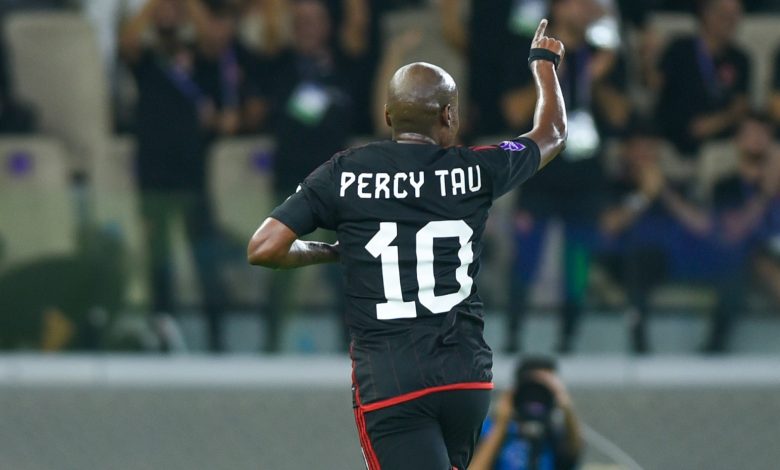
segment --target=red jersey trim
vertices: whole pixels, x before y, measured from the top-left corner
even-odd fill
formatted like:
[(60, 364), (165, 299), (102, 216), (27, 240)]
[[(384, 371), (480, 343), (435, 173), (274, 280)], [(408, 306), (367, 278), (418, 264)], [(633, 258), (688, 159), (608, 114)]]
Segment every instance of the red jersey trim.
[(495, 145), (481, 145), (479, 146), (474, 146), (470, 147), (469, 146), (470, 150), (478, 152), (482, 151), (493, 150), (497, 148), (499, 146)]
[(357, 404), (362, 412), (369, 412), (400, 404), (409, 401), (434, 393), (455, 390), (492, 390), (495, 385), (491, 382), (465, 382), (463, 383), (458, 383), (426, 388), (387, 399), (367, 404)]
[(363, 455), (366, 464), (367, 470), (381, 470), (378, 458), (374, 450), (366, 428), (364, 413), (361, 404), (359, 391), (355, 374), (355, 368), (354, 359), (352, 355), (352, 346), (350, 346), (350, 356), (352, 359), (352, 381), (354, 389), (354, 397), (356, 404), (354, 411), (356, 425), (358, 432), (359, 440)]

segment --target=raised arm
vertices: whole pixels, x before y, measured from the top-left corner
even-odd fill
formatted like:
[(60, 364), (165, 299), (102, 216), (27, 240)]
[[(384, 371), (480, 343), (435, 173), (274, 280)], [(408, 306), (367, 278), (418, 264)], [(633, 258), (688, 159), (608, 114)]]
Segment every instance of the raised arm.
[(248, 262), (253, 265), (262, 266), (274, 269), (286, 269), (333, 262), (337, 262), (339, 258), (339, 250), (338, 243), (332, 245), (323, 242), (305, 241), (298, 240), (296, 233), (284, 224), (273, 218), (269, 217), (261, 225), (250, 240), (247, 251)]
[[(534, 60), (530, 65), (534, 79), (538, 97), (534, 117), (534, 125), (532, 130), (522, 136), (532, 140), (538, 145), (541, 155), (540, 168), (544, 167), (564, 149), (567, 136), (567, 121), (565, 105), (554, 63), (548, 60)], [(540, 23), (532, 42), (532, 49), (543, 49), (557, 55), (562, 59), (565, 51), (562, 43), (555, 39), (544, 36), (547, 20), (543, 19)]]

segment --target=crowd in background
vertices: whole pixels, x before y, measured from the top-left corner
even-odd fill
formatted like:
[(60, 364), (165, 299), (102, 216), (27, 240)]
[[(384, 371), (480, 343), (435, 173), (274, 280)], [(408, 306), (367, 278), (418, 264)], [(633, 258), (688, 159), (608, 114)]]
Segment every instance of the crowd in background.
[[(774, 1), (704, 0), (690, 2), (582, 0), (438, 0), (442, 41), (465, 60), (467, 84), (462, 87), (464, 144), (480, 142), (486, 137), (519, 134), (531, 127), (536, 96), (526, 59), (533, 27), (542, 15), (550, 19), (549, 34), (563, 41), (568, 53), (558, 72), (567, 105), (570, 132), (567, 150), (516, 194), (514, 214), (514, 257), (508, 275), (506, 351), (518, 351), (521, 327), (552, 222), (564, 223), (559, 352), (571, 352), (586, 302), (591, 264), (598, 262), (625, 291), (630, 306), (632, 349), (639, 354), (651, 349), (646, 327), (653, 291), (666, 282), (690, 282), (712, 287), (717, 297), (705, 351), (725, 352), (735, 318), (745, 309), (747, 293), (757, 286), (780, 303), (780, 158), (774, 140), (780, 121), (780, 48), (774, 63), (771, 96), (759, 110), (750, 106), (751, 60), (734, 40), (743, 12), (780, 12)], [(223, 350), (222, 318), (227, 302), (215, 244), (220, 237), (206, 189), (206, 153), (218, 138), (269, 133), (276, 141), (273, 167), (275, 200), (283, 201), (307, 174), (359, 135), (384, 136), (382, 82), (420, 42), (421, 32), (412, 30), (382, 43), (381, 19), (386, 12), (428, 3), (410, 0), (211, 0), (45, 1), (34, 2), (2, 1), (2, 13), (23, 7), (81, 7), (93, 18), (112, 80), (116, 132), (133, 133), (137, 143), (136, 165), (150, 260), (151, 309), (155, 312), (174, 312), (169, 229), (174, 217), (183, 217), (200, 280), (212, 350)], [(733, 139), (738, 169), (705, 190), (696, 183), (697, 161), (708, 142)], [(695, 15), (698, 30), (661, 46), (646, 17), (658, 9), (685, 10)], [(35, 131), (35, 110), (16, 101), (4, 72), (0, 76), (0, 132)], [(268, 322), (266, 349), (276, 351), (287, 301), (281, 293), (261, 308)], [(288, 293), (291, 279), (275, 275), (271, 292)], [(671, 145), (677, 156), (672, 166), (663, 162), (663, 147)]]

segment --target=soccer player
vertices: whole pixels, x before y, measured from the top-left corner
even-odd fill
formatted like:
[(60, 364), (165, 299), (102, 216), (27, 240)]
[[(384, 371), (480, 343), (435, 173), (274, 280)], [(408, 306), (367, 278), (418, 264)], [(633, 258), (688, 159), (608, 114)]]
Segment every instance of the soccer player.
[[(528, 60), (534, 76), (538, 95), (534, 126), (527, 134), (494, 146), (471, 148), (453, 146), (459, 126), (457, 87), (450, 75), (439, 67), (421, 62), (400, 68), (389, 82), (386, 121), (393, 131), (392, 139), (340, 152), (302, 182), (298, 191), (272, 212), (251, 239), (248, 249), (249, 263), (280, 269), (340, 261), (345, 274), (346, 320), (352, 339), (354, 413), (368, 470), (466, 470), (488, 408), (492, 386), (492, 352), (483, 339), (483, 311), (474, 280), (480, 267), (481, 239), (491, 202), (532, 176), (562, 150), (567, 136), (566, 112), (555, 70), (565, 51), (560, 41), (544, 36), (547, 21), (543, 20), (536, 31)], [(336, 231), (339, 240), (335, 245), (297, 239), (319, 227)]]

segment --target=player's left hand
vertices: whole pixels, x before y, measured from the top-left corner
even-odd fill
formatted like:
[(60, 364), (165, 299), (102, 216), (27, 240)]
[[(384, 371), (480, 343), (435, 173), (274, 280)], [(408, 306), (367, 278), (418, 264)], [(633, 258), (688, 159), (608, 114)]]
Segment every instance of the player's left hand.
[(548, 19), (542, 19), (536, 31), (532, 41), (531, 48), (540, 48), (545, 49), (558, 55), (562, 62), (565, 52), (565, 48), (562, 42), (554, 38), (545, 36), (546, 27), (548, 23)]

